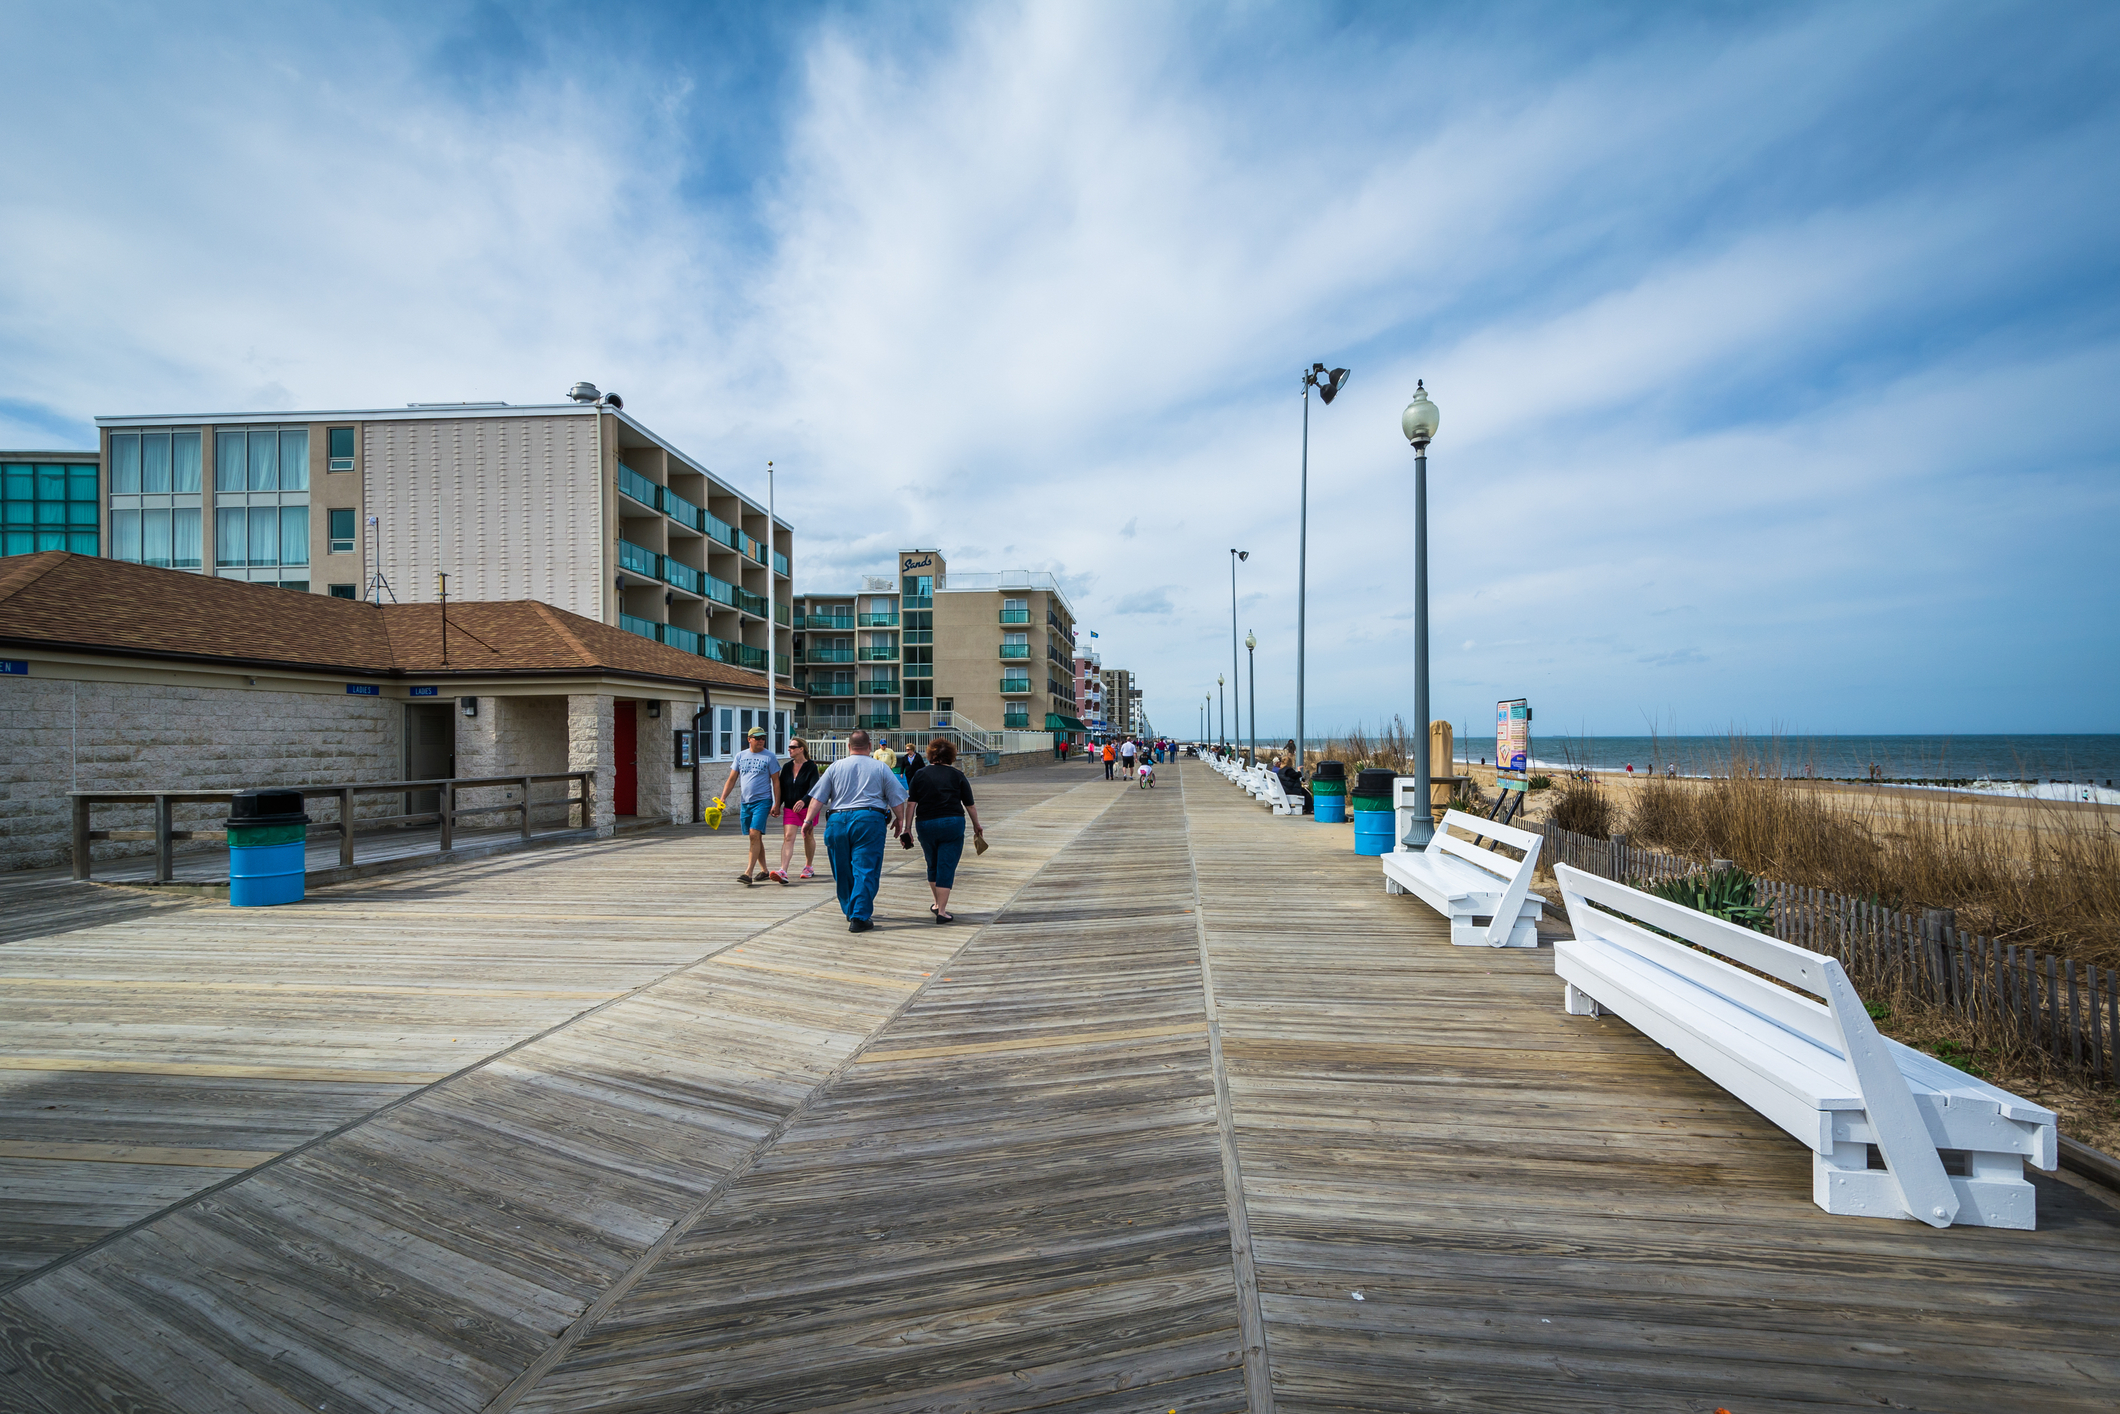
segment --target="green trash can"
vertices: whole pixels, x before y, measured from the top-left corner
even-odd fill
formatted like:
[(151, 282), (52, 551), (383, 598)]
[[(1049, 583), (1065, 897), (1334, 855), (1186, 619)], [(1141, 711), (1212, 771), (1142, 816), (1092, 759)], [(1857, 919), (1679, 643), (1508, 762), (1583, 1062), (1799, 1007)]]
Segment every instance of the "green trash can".
[(225, 823), (230, 851), (230, 902), (232, 906), (267, 906), (301, 901), (305, 895), (306, 828), (309, 821), (300, 791), (267, 788), (237, 792)]

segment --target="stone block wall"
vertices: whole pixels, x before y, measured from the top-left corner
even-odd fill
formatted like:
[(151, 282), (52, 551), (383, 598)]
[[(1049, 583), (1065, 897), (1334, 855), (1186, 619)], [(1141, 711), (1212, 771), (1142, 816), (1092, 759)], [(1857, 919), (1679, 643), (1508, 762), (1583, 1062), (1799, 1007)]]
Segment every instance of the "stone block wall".
[[(42, 677), (0, 677), (0, 868), (50, 867), (70, 862), (71, 790), (209, 790), (395, 779), (399, 774), (402, 704), (389, 699), (311, 692), (61, 679)], [(151, 807), (101, 806), (93, 819), (97, 829), (145, 829), (153, 826)], [(213, 829), (227, 816), (225, 803), (178, 808), (177, 829)], [(152, 842), (102, 842), (92, 847), (98, 859), (153, 852)], [(382, 814), (396, 810), (394, 798), (376, 797), (359, 807)]]
[[(491, 696), (480, 698), (477, 716), (456, 718), (456, 770), (461, 777), (556, 773), (570, 770), (568, 698), (559, 694), (536, 696)], [(463, 790), (459, 796), (460, 809), (516, 802), (521, 788), (490, 787)], [(532, 787), (533, 802), (558, 802), (576, 793), (572, 782), (541, 782)], [(472, 817), (462, 822), (468, 828), (515, 826), (517, 819), (505, 813)], [(555, 828), (563, 824), (560, 811), (553, 809), (538, 811), (533, 818), (536, 828)]]
[(612, 793), (615, 781), (613, 735), (615, 700), (611, 694), (577, 694), (566, 697), (568, 756), (567, 770), (595, 772), (591, 818), (586, 822), (575, 821), (594, 829), (597, 835), (607, 837), (616, 832)]

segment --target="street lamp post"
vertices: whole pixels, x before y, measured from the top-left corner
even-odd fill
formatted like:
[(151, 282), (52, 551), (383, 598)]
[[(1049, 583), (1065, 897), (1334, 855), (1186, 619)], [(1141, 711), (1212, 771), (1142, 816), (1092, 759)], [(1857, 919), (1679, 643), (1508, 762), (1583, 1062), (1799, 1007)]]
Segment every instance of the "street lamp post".
[(1402, 430), (1415, 450), (1415, 525), (1416, 749), (1416, 810), (1403, 842), (1408, 849), (1425, 849), (1434, 833), (1429, 742), (1428, 545), (1426, 526), (1426, 450), (1439, 425), (1439, 410), (1426, 394), (1424, 382), (1418, 380), (1415, 393), (1402, 414)]
[(1225, 693), (1226, 678), (1218, 673), (1217, 709), (1220, 722), (1218, 738), (1225, 752), (1228, 745), (1227, 716), (1227, 705)]
[[(1248, 552), (1232, 548), (1229, 552), (1232, 556), (1232, 666), (1230, 676), (1233, 693), (1234, 682), (1239, 670), (1238, 656), (1236, 567), (1239, 560), (1248, 560)], [(1232, 740), (1242, 739), (1241, 716), (1240, 721)]]
[(1254, 768), (1257, 764), (1256, 739), (1256, 691), (1255, 658), (1256, 640), (1255, 633), (1248, 630), (1244, 641), (1247, 652), (1250, 730), (1248, 765)]
[(1307, 576), (1307, 492), (1308, 400), (1310, 389), (1316, 386), (1323, 402), (1328, 406), (1349, 377), (1349, 370), (1343, 367), (1327, 371), (1322, 363), (1314, 363), (1312, 369), (1303, 375), (1303, 429), (1299, 515), (1299, 589), (1298, 606), (1296, 732), (1297, 770), (1303, 770), (1307, 748), (1305, 736), (1305, 632)]

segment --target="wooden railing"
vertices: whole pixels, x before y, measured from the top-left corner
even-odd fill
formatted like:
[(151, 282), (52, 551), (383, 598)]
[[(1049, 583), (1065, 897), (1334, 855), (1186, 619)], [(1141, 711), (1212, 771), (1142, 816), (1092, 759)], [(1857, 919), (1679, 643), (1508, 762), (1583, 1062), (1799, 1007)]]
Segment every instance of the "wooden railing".
[[(2099, 1081), (2120, 1084), (2120, 969), (2102, 967), (1959, 930), (1952, 909), (1901, 911), (1823, 889), (1757, 878), (1754, 897), (1773, 908), (1769, 931), (1777, 938), (1839, 959), (1869, 995), (1878, 986), (2009, 1030), (2027, 1044)], [(1623, 883), (1652, 882), (1729, 864), (1722, 859), (1702, 863), (1629, 845), (1623, 836), (1605, 840), (1574, 833), (1543, 823), (1543, 862), (1562, 862)]]
[[(516, 814), (524, 841), (534, 833), (533, 812), (559, 806), (564, 812), (562, 828), (572, 828), (573, 812), (579, 808), (584, 827), (592, 821), (594, 772), (566, 773), (284, 787), (305, 799), (334, 798), (338, 807), (338, 820), (308, 826), (310, 835), (339, 835), (341, 868), (353, 866), (356, 834), (373, 833), (378, 826), (438, 824), (438, 853), (452, 849), (457, 820), (475, 815)], [(225, 838), (225, 829), (175, 829), (174, 813), (178, 805), (231, 801), (238, 792), (230, 791), (72, 791), (72, 867), (75, 880), (90, 880), (94, 841), (154, 841), (156, 884), (174, 881), (174, 842)], [(352, 808), (355, 795), (438, 791), (437, 809), (355, 818)], [(152, 805), (155, 825), (150, 829), (94, 830), (91, 823), (94, 806), (109, 805)], [(521, 789), (521, 799), (490, 806), (459, 807), (456, 793), (469, 789), (510, 787)], [(579, 781), (580, 794), (533, 802), (532, 787), (541, 783)]]

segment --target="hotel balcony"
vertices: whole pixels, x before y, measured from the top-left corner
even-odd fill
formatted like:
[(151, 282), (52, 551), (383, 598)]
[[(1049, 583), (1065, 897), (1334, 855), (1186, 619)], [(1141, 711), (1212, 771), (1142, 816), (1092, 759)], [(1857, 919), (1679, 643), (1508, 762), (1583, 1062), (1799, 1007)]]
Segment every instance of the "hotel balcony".
[(1028, 696), (1033, 690), (1033, 686), (1029, 678), (1002, 678), (1000, 682), (999, 692), (1005, 696)]
[(1000, 659), (1009, 660), (1029, 659), (1031, 653), (1030, 644), (1016, 644), (1002, 643), (999, 649)]

